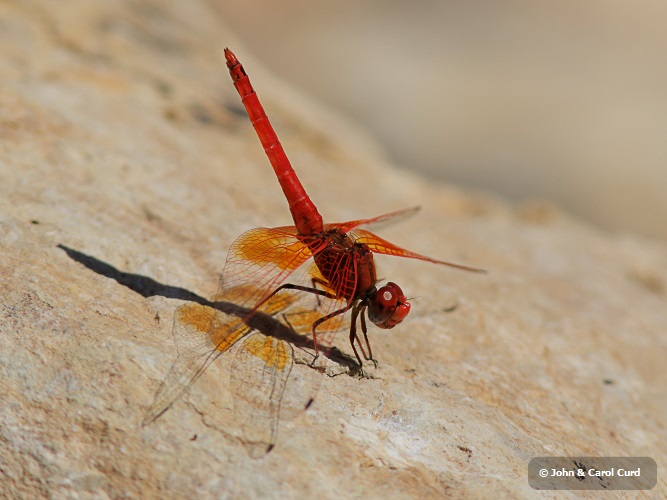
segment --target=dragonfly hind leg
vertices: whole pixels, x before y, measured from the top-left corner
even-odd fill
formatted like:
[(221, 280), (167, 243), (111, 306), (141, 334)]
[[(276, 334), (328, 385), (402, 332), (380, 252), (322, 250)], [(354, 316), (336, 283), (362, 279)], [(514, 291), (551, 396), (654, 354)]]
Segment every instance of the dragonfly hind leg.
[(315, 352), (318, 356), (318, 352), (317, 331), (316, 333), (317, 327), (326, 322), (339, 315), (343, 314), (352, 307), (351, 303), (347, 305), (315, 321), (312, 326), (312, 330)]
[[(269, 295), (255, 306), (253, 310), (255, 311), (274, 296), (281, 291), (288, 289), (301, 291), (314, 294), (318, 297), (318, 304), (319, 302), (319, 297), (325, 297), (329, 299), (336, 299), (337, 297), (334, 293), (316, 288), (315, 285), (320, 282), (314, 279), (313, 280), (313, 287), (310, 287), (288, 283), (282, 285), (277, 288)], [(317, 320), (312, 324), (313, 346), (315, 352), (315, 356), (310, 366), (314, 366), (319, 354), (318, 349), (317, 334), (316, 330), (318, 326), (338, 315), (342, 314), (352, 307), (348, 305), (329, 314)], [(283, 315), (287, 323), (290, 324), (288, 319)]]
[(309, 287), (289, 283), (281, 285), (277, 288), (269, 295), (257, 304), (253, 309), (254, 312), (261, 307), (265, 303), (278, 293), (283, 290), (287, 289), (291, 289), (305, 292), (314, 294), (318, 296), (318, 302), (319, 300), (319, 296), (323, 296), (331, 299), (335, 299), (336, 297), (333, 293), (322, 290), (315, 287)]

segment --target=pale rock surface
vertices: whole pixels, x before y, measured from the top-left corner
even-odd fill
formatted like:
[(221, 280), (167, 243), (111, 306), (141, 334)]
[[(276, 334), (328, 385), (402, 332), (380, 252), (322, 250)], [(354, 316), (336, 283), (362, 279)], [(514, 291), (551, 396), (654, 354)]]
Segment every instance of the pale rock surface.
[[(516, 208), (487, 196), (427, 182), (386, 163), (373, 145), (344, 120), (299, 96), (263, 71), (205, 2), (71, 2), (4, 2), (0, 4), (0, 284), (0, 493), (3, 497), (108, 498), (269, 496), (274, 497), (532, 497), (525, 470), (531, 457), (550, 455), (651, 456), (662, 472), (666, 463), (667, 389), (667, 250), (663, 244), (597, 231), (540, 202)], [(369, 378), (329, 377), (299, 364), (294, 369), (303, 377), (320, 377), (318, 396), (311, 409), (281, 424), (277, 447), (262, 459), (251, 459), (239, 437), (238, 423), (225, 419), (231, 405), (223, 359), (179, 402), (156, 422), (141, 428), (142, 417), (177, 353), (170, 333), (173, 313), (186, 292), (208, 297), (215, 292), (227, 249), (237, 235), (252, 227), (290, 224), (285, 202), (231, 84), (221, 55), (225, 44), (235, 49), (247, 68), (297, 170), (327, 221), (353, 219), (420, 204), (424, 210), (411, 220), (384, 230), (380, 234), (413, 250), (490, 269), (487, 275), (470, 274), (415, 261), (378, 257), (379, 274), (400, 283), (413, 300), (413, 313), (392, 331), (370, 331), (379, 366)], [(667, 483), (661, 473), (656, 489), (641, 496), (658, 498), (667, 494)], [(349, 353), (346, 337), (340, 334), (336, 346)], [(221, 415), (212, 415), (210, 400), (216, 401)]]

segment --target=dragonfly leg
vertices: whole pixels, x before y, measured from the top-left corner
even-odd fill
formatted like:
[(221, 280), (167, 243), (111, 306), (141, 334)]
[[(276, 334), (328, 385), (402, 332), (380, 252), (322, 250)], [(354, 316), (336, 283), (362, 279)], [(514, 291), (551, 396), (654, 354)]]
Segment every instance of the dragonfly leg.
[(312, 326), (312, 330), (315, 352), (318, 356), (318, 349), (317, 334), (316, 330), (318, 326), (324, 323), (341, 314), (343, 314), (351, 308), (353, 304), (349, 304), (344, 307), (337, 310), (315, 321)]
[(268, 296), (256, 305), (252, 310), (255, 311), (274, 296), (281, 291), (285, 289), (290, 289), (302, 291), (314, 294), (318, 296), (323, 296), (331, 299), (335, 299), (337, 297), (335, 295), (329, 292), (312, 287), (313, 288), (309, 287), (288, 283), (282, 285), (277, 288)]
[[(377, 361), (373, 359), (371, 347), (367, 335), (367, 327), (365, 319), (365, 308), (368, 307), (364, 304), (362, 304), (354, 307), (351, 319), (350, 338), (350, 343), (352, 347), (359, 364), (362, 376), (363, 376), (363, 365), (355, 344), (355, 339), (365, 361), (373, 361), (375, 368), (377, 368)], [(356, 322), (358, 315), (360, 318), (361, 328), (363, 333), (366, 346), (368, 350), (368, 356), (357, 332)]]
[[(361, 313), (361, 326), (365, 341), (368, 351), (369, 356), (366, 358), (365, 353), (362, 348), (362, 352), (364, 353), (364, 358), (373, 362), (376, 369), (378, 365), (377, 362), (373, 357), (369, 340), (367, 336), (367, 327), (365, 317), (365, 309)], [(361, 348), (361, 342), (360, 345)]]
[[(355, 339), (357, 342), (359, 341), (356, 329), (357, 317), (362, 308), (359, 306), (355, 306), (352, 313), (349, 339), (355, 355), (359, 364), (360, 370), (363, 366), (363, 363), (355, 345)], [(360, 348), (365, 357), (365, 353), (361, 344), (362, 343), (358, 343)], [(363, 318), (363, 312), (362, 315)]]
[[(308, 320), (299, 319), (299, 316), (306, 315), (312, 315), (312, 311), (296, 311), (298, 312), (286, 313), (282, 313), (282, 317), (285, 324), (294, 332), (300, 335), (304, 330), (299, 327), (306, 324), (310, 327), (312, 324), (312, 320)], [(313, 354), (308, 348), (307, 350), (308, 345), (294, 345), (297, 349), (312, 358), (312, 361), (307, 363), (311, 368), (315, 366), (318, 356), (317, 354)]]
[[(323, 285), (324, 284), (315, 278), (313, 277), (311, 278), (312, 288), (315, 290), (319, 290), (317, 287), (318, 282), (322, 287)], [(321, 306), (322, 302), (320, 299), (320, 294), (316, 294), (317, 305), (318, 309)]]

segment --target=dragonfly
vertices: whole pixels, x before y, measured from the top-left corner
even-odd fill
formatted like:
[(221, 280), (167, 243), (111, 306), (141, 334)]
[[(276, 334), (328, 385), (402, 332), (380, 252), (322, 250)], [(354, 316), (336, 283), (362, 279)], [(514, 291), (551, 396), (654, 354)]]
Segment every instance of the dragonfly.
[[(337, 331), (347, 330), (359, 373), (363, 376), (364, 360), (377, 366), (368, 336), (367, 320), (382, 329), (390, 329), (401, 323), (410, 311), (411, 305), (399, 285), (391, 281), (379, 286), (373, 255), (380, 254), (420, 260), (473, 272), (485, 272), (480, 268), (432, 258), (400, 247), (381, 238), (367, 229), (402, 219), (415, 213), (418, 207), (401, 210), (370, 218), (337, 223), (325, 223), (296, 174), (250, 82), (248, 75), (234, 53), (226, 48), (224, 52), (229, 73), (286, 198), (294, 225), (269, 228), (256, 228), (243, 233), (230, 247), (219, 283), (218, 292), (209, 304), (184, 304), (175, 311), (173, 333), (179, 355), (158, 392), (143, 421), (144, 426), (156, 419), (190, 388), (216, 358), (237, 344), (231, 384), (236, 406), (255, 408), (238, 412), (247, 432), (246, 441), (263, 446), (266, 453), (273, 448), (276, 438), (281, 405), (293, 365), (293, 352), (290, 343), (264, 328), (264, 333), (257, 318), (274, 319), (274, 328), (286, 325), (293, 333), (309, 335), (314, 353), (311, 364), (315, 365), (323, 352), (326, 359)], [(312, 404), (315, 388), (302, 407)]]

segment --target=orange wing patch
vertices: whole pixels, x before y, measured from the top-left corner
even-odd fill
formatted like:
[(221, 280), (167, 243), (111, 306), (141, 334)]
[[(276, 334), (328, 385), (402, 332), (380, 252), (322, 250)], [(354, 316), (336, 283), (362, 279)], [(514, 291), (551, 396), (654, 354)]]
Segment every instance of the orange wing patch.
[(286, 344), (272, 337), (260, 335), (254, 335), (243, 344), (243, 348), (253, 355), (263, 360), (268, 368), (278, 370), (284, 370), (291, 358), (287, 351)]
[(243, 239), (236, 242), (233, 248), (234, 254), (237, 258), (250, 261), (257, 265), (271, 263), (283, 269), (292, 269), (299, 266), (294, 266), (295, 258), (302, 262), (312, 256), (307, 246), (295, 238), (295, 233), (285, 230), (289, 228), (258, 228), (244, 233)]

